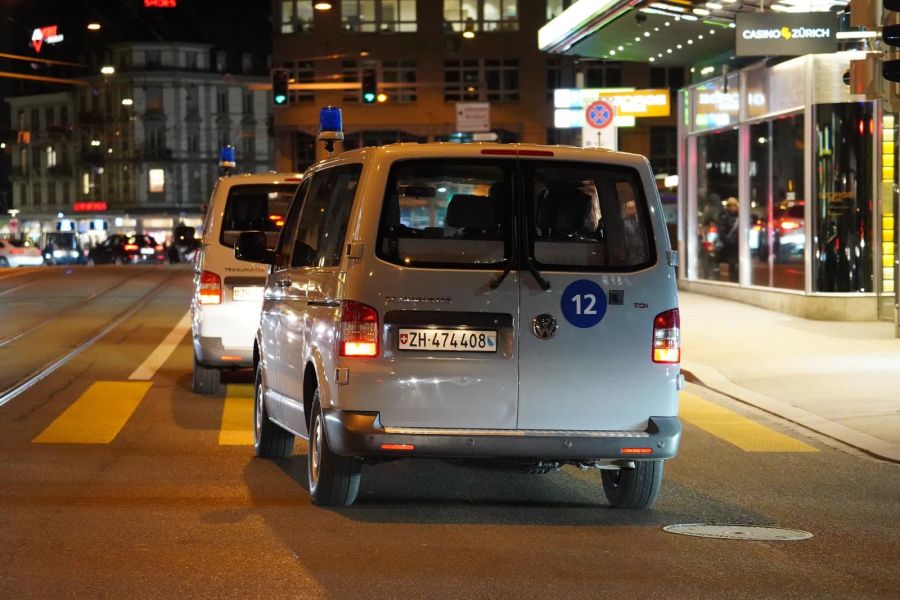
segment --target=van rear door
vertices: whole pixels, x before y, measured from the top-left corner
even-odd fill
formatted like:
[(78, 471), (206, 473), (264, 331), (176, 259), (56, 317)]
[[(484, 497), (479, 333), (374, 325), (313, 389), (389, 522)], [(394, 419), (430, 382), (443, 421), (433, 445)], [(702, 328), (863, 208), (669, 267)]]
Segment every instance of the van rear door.
[[(651, 357), (654, 315), (676, 306), (674, 273), (659, 256), (664, 250), (665, 234), (653, 235), (660, 211), (651, 212), (638, 169), (594, 163), (521, 159), (524, 231), (529, 232), (523, 243), (525, 265), (520, 266), (519, 402), (517, 428), (527, 430), (644, 430), (649, 416), (676, 414), (677, 399), (674, 382), (678, 365), (655, 364)], [(539, 278), (550, 286), (543, 290)], [(530, 261), (534, 274), (527, 272)]]

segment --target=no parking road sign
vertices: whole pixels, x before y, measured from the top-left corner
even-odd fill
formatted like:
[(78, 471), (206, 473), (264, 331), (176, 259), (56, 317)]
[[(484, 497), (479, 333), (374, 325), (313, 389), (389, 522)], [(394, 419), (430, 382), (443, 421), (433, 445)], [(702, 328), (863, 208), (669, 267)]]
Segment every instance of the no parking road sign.
[(612, 105), (608, 102), (604, 100), (597, 100), (589, 104), (585, 110), (585, 117), (587, 125), (596, 129), (604, 129), (613, 123), (615, 111)]

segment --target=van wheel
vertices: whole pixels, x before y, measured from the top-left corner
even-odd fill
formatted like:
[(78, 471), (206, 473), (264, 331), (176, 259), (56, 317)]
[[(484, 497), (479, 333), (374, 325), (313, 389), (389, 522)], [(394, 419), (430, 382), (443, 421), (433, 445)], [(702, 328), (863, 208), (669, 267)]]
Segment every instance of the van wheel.
[(218, 369), (210, 368), (200, 364), (194, 356), (193, 372), (192, 389), (194, 393), (209, 395), (219, 395), (222, 389), (221, 380), (221, 375)]
[(254, 387), (255, 396), (254, 419), (254, 451), (257, 456), (265, 458), (287, 458), (293, 454), (294, 435), (283, 429), (270, 420), (265, 403), (265, 388), (262, 381), (261, 367), (257, 366)]
[(611, 505), (616, 508), (623, 508), (638, 509), (650, 507), (656, 499), (660, 490), (663, 477), (663, 461), (640, 461), (635, 463), (635, 469), (602, 470), (601, 475), (605, 496)]
[(355, 500), (359, 490), (361, 462), (353, 457), (346, 457), (333, 454), (328, 446), (324, 428), (324, 421), (319, 399), (318, 388), (314, 394), (311, 411), (308, 459), (309, 487), (312, 503), (321, 506), (350, 506)]

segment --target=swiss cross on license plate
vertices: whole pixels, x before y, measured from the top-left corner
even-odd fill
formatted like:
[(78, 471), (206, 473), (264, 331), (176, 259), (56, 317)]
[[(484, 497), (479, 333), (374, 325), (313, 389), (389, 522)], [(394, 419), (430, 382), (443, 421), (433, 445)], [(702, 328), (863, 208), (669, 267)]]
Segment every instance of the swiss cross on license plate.
[(445, 352), (497, 352), (497, 332), (493, 330), (443, 329), (400, 328), (399, 333), (398, 346), (400, 350), (436, 351)]

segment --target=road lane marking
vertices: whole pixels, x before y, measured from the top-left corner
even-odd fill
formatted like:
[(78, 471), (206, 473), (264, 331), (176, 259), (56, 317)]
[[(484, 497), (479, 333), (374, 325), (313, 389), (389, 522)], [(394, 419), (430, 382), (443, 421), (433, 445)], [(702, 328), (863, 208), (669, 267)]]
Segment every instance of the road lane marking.
[(253, 445), (254, 441), (253, 423), (254, 415), (254, 385), (246, 384), (235, 385), (229, 383), (225, 399), (219, 436), (219, 445)]
[(138, 368), (134, 370), (128, 379), (132, 381), (137, 380), (142, 381), (147, 380), (151, 380), (157, 371), (168, 359), (191, 327), (191, 312), (188, 310), (160, 344), (153, 351)]
[(133, 413), (151, 386), (152, 382), (120, 382), (98, 381), (93, 384), (32, 442), (38, 443), (59, 444), (104, 444), (112, 442)]
[(26, 287), (35, 283), (35, 281), (31, 281), (3, 291), (0, 291), (0, 296), (3, 296), (9, 294), (18, 290)]
[(679, 416), (686, 421), (748, 452), (817, 452), (817, 449), (803, 442), (783, 434), (712, 402), (688, 392), (682, 392)]

